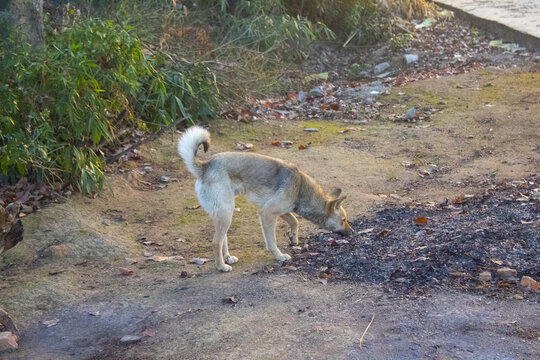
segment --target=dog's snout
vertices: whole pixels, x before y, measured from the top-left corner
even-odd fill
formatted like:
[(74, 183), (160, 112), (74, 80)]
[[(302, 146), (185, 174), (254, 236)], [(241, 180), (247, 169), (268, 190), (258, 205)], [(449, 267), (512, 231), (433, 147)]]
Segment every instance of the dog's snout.
[(354, 231), (353, 232), (352, 228), (348, 228), (350, 229), (341, 229), (337, 231), (334, 231), (340, 235), (345, 236), (347, 236), (352, 235)]

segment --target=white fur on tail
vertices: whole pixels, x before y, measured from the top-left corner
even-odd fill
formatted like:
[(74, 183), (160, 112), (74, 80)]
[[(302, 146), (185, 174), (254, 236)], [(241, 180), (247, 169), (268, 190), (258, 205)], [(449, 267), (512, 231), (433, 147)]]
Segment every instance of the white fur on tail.
[(204, 143), (210, 144), (210, 133), (206, 130), (198, 126), (194, 126), (185, 131), (178, 143), (178, 152), (183, 159), (189, 171), (199, 179), (202, 175), (202, 170), (199, 162), (195, 158), (199, 146)]

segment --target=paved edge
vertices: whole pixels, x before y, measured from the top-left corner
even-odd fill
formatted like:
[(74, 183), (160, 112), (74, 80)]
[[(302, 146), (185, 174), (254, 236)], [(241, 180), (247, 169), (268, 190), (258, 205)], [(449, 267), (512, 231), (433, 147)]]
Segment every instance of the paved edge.
[(540, 50), (540, 38), (530, 34), (512, 28), (502, 23), (477, 16), (467, 12), (461, 9), (435, 0), (434, 3), (445, 9), (451, 10), (455, 13), (456, 17), (460, 18), (488, 32), (492, 33), (506, 41), (509, 42), (517, 43), (526, 48), (533, 51)]

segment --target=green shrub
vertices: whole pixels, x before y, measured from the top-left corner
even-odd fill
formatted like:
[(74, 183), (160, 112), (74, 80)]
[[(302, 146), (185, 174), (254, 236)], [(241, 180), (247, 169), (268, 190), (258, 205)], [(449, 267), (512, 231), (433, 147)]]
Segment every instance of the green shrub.
[(400, 49), (404, 47), (409, 41), (413, 39), (412, 35), (408, 33), (403, 33), (405, 34), (392, 34), (390, 37), (389, 42), (391, 49), (395, 51)]
[(0, 53), (0, 150), (2, 154), (0, 165), (3, 174), (12, 182), (23, 176), (39, 181), (72, 183), (85, 193), (100, 190), (105, 182), (102, 147), (118, 142), (118, 136), (126, 129), (134, 128), (155, 130), (181, 117), (191, 122), (196, 118), (206, 118), (214, 115), (212, 110), (218, 103), (216, 84), (212, 74), (200, 64), (164, 69), (165, 63), (162, 56), (143, 55), (142, 43), (129, 28), (123, 28), (108, 22), (90, 19), (59, 32), (49, 34), (46, 45), (37, 52), (30, 52), (27, 46), (11, 44), (8, 50)]
[(334, 33), (322, 23), (313, 24), (310, 20), (300, 15), (291, 15), (287, 14), (281, 0), (255, 0), (251, 1), (239, 0), (230, 5), (228, 1), (222, 0), (219, 6), (216, 17), (218, 23), (215, 27), (214, 37), (220, 39), (221, 43), (242, 46), (264, 53), (274, 54), (282, 57), (295, 59), (302, 58), (307, 47), (314, 39), (334, 39)]

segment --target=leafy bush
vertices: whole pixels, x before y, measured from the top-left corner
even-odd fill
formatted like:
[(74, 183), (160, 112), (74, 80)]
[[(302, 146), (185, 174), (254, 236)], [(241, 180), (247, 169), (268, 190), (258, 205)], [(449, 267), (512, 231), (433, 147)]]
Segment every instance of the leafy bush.
[(144, 55), (142, 44), (129, 28), (123, 28), (108, 22), (91, 19), (74, 25), (62, 32), (49, 34), (46, 45), (34, 54), (24, 45), (10, 45), (9, 51), (2, 51), (0, 55), (0, 151), (2, 155), (0, 163), (2, 172), (11, 183), (24, 176), (40, 181), (73, 183), (86, 193), (102, 189), (105, 179), (103, 168), (103, 147), (115, 143), (124, 129), (134, 128), (155, 130), (182, 117), (191, 122), (196, 118), (213, 116), (213, 109), (218, 103), (216, 84), (212, 74), (200, 64), (166, 69), (163, 57)]
[(220, 31), (213, 36), (221, 38), (223, 42), (247, 47), (260, 52), (276, 54), (280, 56), (296, 58), (302, 58), (307, 47), (312, 41), (321, 38), (330, 39), (334, 37), (334, 33), (321, 23), (314, 24), (306, 18), (300, 15), (292, 16), (286, 13), (281, 0), (255, 0), (251, 1), (239, 0), (230, 5), (228, 1), (221, 0), (217, 16), (219, 24), (215, 29)]
[(390, 37), (389, 42), (391, 49), (395, 51), (400, 49), (404, 47), (409, 41), (413, 39), (412, 35), (408, 33), (403, 33), (405, 34), (392, 34)]
[(392, 31), (384, 31), (388, 26), (384, 23), (395, 17), (414, 18), (424, 17), (434, 7), (427, 0), (314, 0), (310, 1), (298, 0), (282, 0), (289, 14), (299, 14), (306, 17), (312, 21), (319, 21), (325, 24), (336, 33), (339, 38), (345, 41), (351, 41), (358, 44), (371, 44), (378, 40), (384, 35), (389, 35)]

